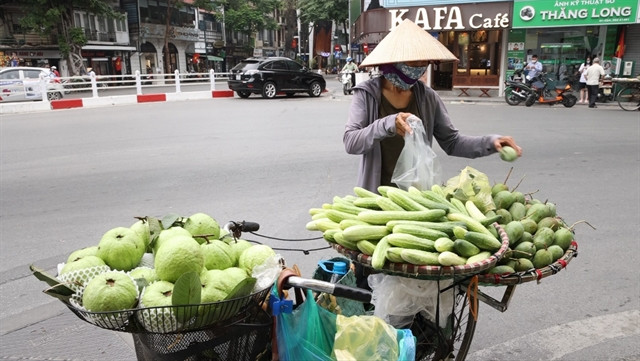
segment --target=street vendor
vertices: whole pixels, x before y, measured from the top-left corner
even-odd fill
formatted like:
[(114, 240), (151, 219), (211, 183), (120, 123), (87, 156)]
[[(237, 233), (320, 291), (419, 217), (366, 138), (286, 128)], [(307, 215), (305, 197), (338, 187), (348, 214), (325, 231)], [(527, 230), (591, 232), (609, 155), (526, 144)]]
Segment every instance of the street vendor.
[(426, 143), (432, 147), (434, 137), (440, 146), (447, 154), (460, 157), (473, 158), (490, 155), (500, 150), (504, 146), (512, 146), (520, 157), (523, 152), (512, 137), (493, 134), (481, 136), (462, 135), (453, 125), (443, 102), (435, 91), (419, 80), (425, 72), (429, 64), (435, 62), (457, 61), (456, 57), (443, 45), (427, 32), (409, 20), (405, 20), (386, 36), (360, 65), (362, 67), (378, 66), (383, 76), (365, 81), (354, 87), (354, 93), (343, 137), (343, 142), (347, 153), (361, 155), (357, 185), (376, 193), (379, 185), (392, 185), (391, 178), (398, 159), (404, 145), (404, 135), (412, 130), (406, 119), (415, 114), (421, 120), (426, 131)]

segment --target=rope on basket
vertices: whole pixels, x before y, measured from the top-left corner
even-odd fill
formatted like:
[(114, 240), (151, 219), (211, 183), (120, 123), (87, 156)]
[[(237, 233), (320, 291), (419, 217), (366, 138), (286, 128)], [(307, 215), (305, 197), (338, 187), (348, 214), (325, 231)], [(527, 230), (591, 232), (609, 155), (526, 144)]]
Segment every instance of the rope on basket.
[[(478, 276), (474, 275), (471, 280), (468, 286), (467, 291), (467, 297), (469, 305), (469, 311), (472, 315), (475, 321), (477, 321), (478, 299)], [(473, 302), (471, 296), (471, 292), (473, 292)]]

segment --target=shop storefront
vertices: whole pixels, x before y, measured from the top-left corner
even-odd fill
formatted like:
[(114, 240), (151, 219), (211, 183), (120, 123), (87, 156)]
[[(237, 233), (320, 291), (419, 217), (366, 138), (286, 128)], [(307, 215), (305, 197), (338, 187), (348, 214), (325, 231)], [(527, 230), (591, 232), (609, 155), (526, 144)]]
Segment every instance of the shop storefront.
[[(511, 14), (513, 3), (502, 1), (489, 1), (474, 3), (451, 0), (449, 5), (441, 4), (441, 1), (419, 1), (420, 4), (433, 3), (435, 5), (427, 5), (403, 7), (390, 7), (389, 1), (385, 3), (386, 8), (380, 8), (363, 12), (356, 22), (355, 28), (356, 41), (370, 51), (374, 49), (376, 44), (384, 37), (389, 30), (405, 19), (409, 19), (425, 29), (442, 43), (460, 60), (456, 63), (433, 64), (431, 78), (431, 87), (446, 90), (456, 86), (480, 86), (499, 87), (505, 51), (503, 44), (504, 35), (511, 25)], [(402, 1), (403, 5), (413, 1)]]
[[(587, 56), (599, 57), (606, 71), (615, 75), (616, 71), (615, 66), (624, 53), (619, 50), (629, 43), (629, 37), (625, 38), (624, 33), (638, 32), (638, 0), (574, 1), (541, 0), (533, 2), (524, 0), (515, 0), (513, 12), (513, 28), (508, 34), (507, 75), (525, 66), (533, 55), (537, 55), (546, 72), (560, 80), (577, 81), (577, 70)], [(628, 53), (627, 57), (633, 58), (633, 53)]]

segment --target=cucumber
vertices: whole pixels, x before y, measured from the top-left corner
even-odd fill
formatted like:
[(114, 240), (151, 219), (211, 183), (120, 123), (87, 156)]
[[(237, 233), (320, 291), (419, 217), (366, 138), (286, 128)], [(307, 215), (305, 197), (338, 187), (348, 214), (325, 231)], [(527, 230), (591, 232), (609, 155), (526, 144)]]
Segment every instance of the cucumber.
[(456, 239), (454, 242), (454, 249), (455, 253), (461, 256), (467, 258), (479, 254), (481, 250), (477, 246), (470, 242), (463, 239)]
[(465, 236), (467, 232), (468, 232), (466, 228), (459, 226), (457, 226), (453, 228), (453, 233), (455, 237), (456, 238), (460, 239), (464, 239)]
[(347, 219), (355, 220), (357, 219), (357, 215), (341, 211), (335, 209), (331, 209), (326, 211), (326, 214), (329, 219), (339, 224), (342, 220)]
[(502, 244), (497, 238), (492, 235), (487, 235), (482, 233), (471, 231), (469, 231), (465, 234), (464, 239), (470, 242), (475, 245), (480, 249), (494, 252), (500, 249)]
[(451, 221), (459, 221), (464, 222), (468, 230), (476, 232), (483, 233), (490, 236), (493, 236), (489, 230), (483, 225), (478, 221), (466, 215), (459, 213), (448, 213), (447, 218)]
[(506, 274), (510, 274), (515, 273), (515, 271), (512, 267), (505, 265), (498, 265), (500, 266), (495, 266), (490, 269), (487, 273), (490, 274), (500, 274), (498, 275)]
[(375, 248), (371, 257), (371, 262), (372, 268), (378, 270), (382, 269), (386, 261), (387, 250), (391, 247), (386, 237), (384, 237), (376, 244)]
[(376, 240), (376, 241), (381, 239), (390, 233), (386, 226), (364, 225), (353, 225), (343, 230), (343, 235), (344, 239), (348, 241), (355, 242), (362, 240)]
[(467, 260), (467, 258), (462, 257), (455, 253), (448, 251), (447, 251), (440, 253), (438, 256), (438, 262), (443, 266), (457, 266), (466, 264)]
[(359, 250), (357, 247), (357, 243), (355, 242), (345, 240), (343, 236), (343, 231), (338, 231), (340, 232), (335, 232), (333, 235), (335, 242), (344, 247), (351, 250)]
[(381, 209), (379, 205), (377, 203), (377, 199), (381, 197), (379, 196), (375, 196), (377, 197), (373, 197), (359, 198), (353, 201), (354, 206), (356, 206), (360, 208), (379, 210)]
[(379, 194), (386, 197), (388, 189), (397, 189), (396, 187), (388, 186), (380, 185), (382, 186), (378, 186), (377, 191), (378, 189)]
[(414, 249), (403, 249), (400, 254), (402, 259), (406, 262), (416, 265), (440, 265), (438, 259), (439, 253), (425, 251)]
[(416, 211), (429, 210), (417, 202), (410, 197), (406, 191), (399, 189), (389, 189), (387, 192), (387, 197), (397, 204), (405, 210), (410, 211)]
[(451, 206), (444, 204), (440, 203), (432, 200), (425, 197), (421, 191), (411, 185), (408, 189), (408, 194), (412, 199), (428, 209), (442, 209), (449, 212)]
[(454, 241), (448, 238), (444, 237), (440, 238), (439, 238), (434, 241), (434, 247), (436, 251), (440, 252), (449, 251), (453, 251), (454, 247)]
[(479, 222), (483, 225), (483, 226), (488, 227), (492, 225), (493, 223), (502, 221), (503, 216), (501, 215), (498, 214), (494, 215), (490, 216), (492, 217), (487, 217), (484, 219)]
[(447, 233), (416, 225), (403, 224), (399, 224), (394, 226), (391, 233), (403, 233), (413, 235), (422, 238), (433, 240), (444, 237), (448, 237)]
[(397, 263), (405, 263), (400, 254), (404, 248), (400, 247), (390, 247), (387, 251), (387, 258), (390, 262)]
[(392, 220), (405, 220), (428, 221), (436, 220), (444, 216), (447, 213), (439, 208), (434, 210), (420, 211), (363, 211), (357, 215), (357, 219), (373, 224), (385, 225), (388, 222)]
[(435, 251), (435, 243), (433, 240), (417, 237), (409, 234), (397, 233), (391, 233), (385, 237), (391, 245), (397, 247), (401, 247), (409, 249), (418, 249), (426, 251)]
[(467, 200), (464, 204), (468, 214), (473, 218), (479, 221), (483, 221), (487, 218), (484, 213), (482, 213), (478, 207), (477, 207), (473, 201), (469, 200)]
[(452, 204), (456, 211), (466, 216), (470, 217), (469, 214), (466, 209), (464, 203), (460, 200), (456, 198), (452, 198), (448, 201)]
[(376, 204), (377, 204), (379, 208), (385, 211), (404, 211), (404, 208), (394, 202), (390, 199), (386, 197), (378, 197), (376, 200)]
[(371, 225), (367, 223), (356, 219), (343, 219), (345, 220), (340, 221), (339, 225), (342, 230), (343, 230), (351, 226), (358, 225)]
[(311, 218), (312, 220), (316, 220), (322, 218), (328, 218), (327, 211), (329, 210), (324, 210), (324, 212), (314, 214)]
[(368, 210), (368, 209), (355, 206), (353, 203), (341, 202), (335, 202), (332, 209), (343, 212), (355, 215), (364, 210)]
[(327, 229), (327, 230), (323, 232), (323, 237), (326, 241), (334, 243), (336, 243), (335, 239), (334, 238), (334, 234), (341, 231), (340, 229)]
[(355, 194), (359, 197), (363, 198), (370, 197), (378, 197), (379, 195), (364, 188), (357, 186), (353, 188), (354, 194)]
[(378, 242), (374, 242), (367, 240), (361, 240), (356, 243), (357, 248), (364, 254), (371, 256), (372, 256), (375, 248)]
[(453, 231), (454, 227), (458, 226), (462, 227), (466, 227), (465, 223), (459, 222), (454, 222), (446, 221), (442, 222), (434, 221), (420, 221), (398, 220), (394, 220), (387, 222), (387, 226), (391, 231), (395, 225), (402, 224), (415, 225), (446, 233), (448, 237), (452, 237), (454, 235)]
[(466, 264), (471, 264), (482, 261), (491, 257), (491, 252), (487, 251), (483, 251), (481, 252), (468, 258)]
[(328, 218), (318, 218), (320, 219), (313, 220), (307, 223), (306, 225), (306, 229), (312, 231), (321, 231), (323, 232), (329, 229), (340, 229), (340, 224), (333, 221)]

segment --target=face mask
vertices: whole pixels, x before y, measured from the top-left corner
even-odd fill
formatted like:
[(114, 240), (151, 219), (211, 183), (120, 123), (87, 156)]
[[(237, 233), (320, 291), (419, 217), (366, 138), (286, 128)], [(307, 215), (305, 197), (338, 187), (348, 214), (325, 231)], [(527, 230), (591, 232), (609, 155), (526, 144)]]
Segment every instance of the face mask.
[(410, 89), (420, 78), (425, 72), (427, 67), (413, 67), (409, 66), (405, 63), (398, 63), (396, 64), (385, 64), (379, 67), (383, 71), (383, 76), (395, 86), (401, 89), (406, 90)]
[(533, 62), (534, 64), (538, 61), (536, 60), (532, 60), (532, 64)]

